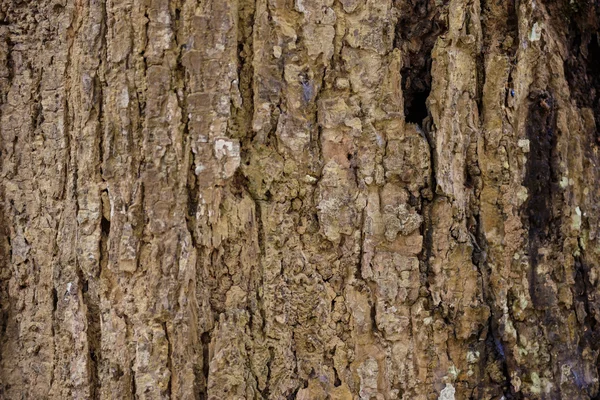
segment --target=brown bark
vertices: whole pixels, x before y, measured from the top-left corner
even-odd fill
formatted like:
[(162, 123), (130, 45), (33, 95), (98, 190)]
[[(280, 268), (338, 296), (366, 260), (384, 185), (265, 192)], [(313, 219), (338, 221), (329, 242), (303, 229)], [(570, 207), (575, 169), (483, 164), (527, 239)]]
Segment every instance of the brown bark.
[(0, 399), (512, 399), (590, 399), (600, 396), (598, 380), (600, 301), (600, 153), (599, 5), (590, 0), (17, 0), (0, 0)]

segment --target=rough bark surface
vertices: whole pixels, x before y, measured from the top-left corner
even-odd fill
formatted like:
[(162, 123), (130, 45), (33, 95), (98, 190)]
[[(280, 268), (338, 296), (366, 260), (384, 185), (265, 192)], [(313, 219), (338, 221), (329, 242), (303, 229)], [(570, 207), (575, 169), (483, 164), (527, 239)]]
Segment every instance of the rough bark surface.
[(0, 399), (599, 399), (600, 285), (600, 5), (591, 0), (0, 0)]

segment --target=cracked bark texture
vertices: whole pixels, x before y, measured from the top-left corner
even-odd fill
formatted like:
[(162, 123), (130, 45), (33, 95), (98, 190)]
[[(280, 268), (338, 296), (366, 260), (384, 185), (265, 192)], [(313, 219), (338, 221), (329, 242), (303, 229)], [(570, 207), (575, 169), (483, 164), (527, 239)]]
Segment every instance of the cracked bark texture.
[(600, 5), (591, 0), (21, 0), (0, 0), (0, 399), (599, 399), (600, 301), (600, 71)]

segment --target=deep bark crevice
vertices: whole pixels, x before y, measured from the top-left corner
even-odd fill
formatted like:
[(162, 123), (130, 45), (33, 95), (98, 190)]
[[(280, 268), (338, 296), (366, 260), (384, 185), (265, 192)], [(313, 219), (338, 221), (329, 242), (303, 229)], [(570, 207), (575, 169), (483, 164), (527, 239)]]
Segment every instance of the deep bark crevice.
[(237, 38), (238, 42), (237, 51), (238, 78), (237, 85), (241, 99), (241, 104), (232, 108), (232, 119), (235, 125), (232, 131), (232, 136), (248, 142), (252, 139), (252, 120), (254, 113), (254, 75), (253, 56), (254, 52), (253, 41), (253, 30), (255, 19), (255, 5), (253, 1), (241, 1), (238, 19), (238, 25)]
[(404, 118), (407, 123), (415, 123), (423, 133), (429, 148), (431, 168), (430, 184), (431, 192), (426, 189), (421, 193), (420, 212), (424, 220), (420, 227), (420, 231), (423, 238), (423, 249), (419, 255), (420, 282), (428, 294), (429, 307), (434, 307), (430, 289), (430, 260), (433, 254), (433, 238), (434, 222), (433, 212), (434, 204), (438, 197), (436, 190), (434, 134), (434, 125), (428, 110), (427, 100), (430, 94), (432, 81), (431, 71), (432, 65), (432, 52), (438, 37), (447, 30), (446, 21), (443, 15), (448, 2), (444, 1), (440, 3), (433, 0), (395, 0), (394, 4), (399, 16), (395, 27), (394, 48), (400, 49), (402, 56), (401, 81), (404, 106)]
[(600, 2), (587, 0), (554, 0), (549, 2), (549, 11), (552, 15), (558, 27), (564, 26), (565, 34), (565, 41), (568, 53), (564, 58), (564, 66), (565, 76), (569, 86), (571, 98), (575, 100), (578, 107), (583, 108), (592, 108), (596, 125), (595, 142), (600, 145), (600, 68), (600, 34), (598, 30), (600, 26)]
[[(498, 376), (488, 377), (482, 382), (482, 387), (494, 383), (500, 387), (504, 396), (507, 400), (517, 399), (521, 398), (519, 394), (515, 393), (511, 383), (510, 370), (499, 324), (502, 315), (502, 311), (498, 306), (493, 294), (489, 287), (490, 278), (492, 274), (488, 261), (488, 245), (482, 225), (480, 215), (476, 215), (475, 218), (476, 223), (474, 228), (475, 232), (473, 236), (474, 246), (472, 257), (473, 264), (477, 266), (482, 282), (482, 294), (484, 303), (489, 307), (490, 315), (487, 325), (487, 336), (485, 340), (485, 346), (486, 354), (482, 364), (484, 367), (493, 364), (497, 364), (502, 376), (503, 380), (499, 382)], [(488, 381), (488, 378), (492, 378), (492, 382)]]
[[(268, 399), (270, 395), (270, 391), (271, 375), (272, 370), (271, 366), (274, 359), (274, 349), (271, 347), (269, 347), (269, 359), (267, 362), (267, 376), (265, 382), (265, 388), (261, 391), (260, 392), (263, 397), (263, 398)], [(296, 388), (296, 392), (298, 389), (300, 388)]]
[(396, 0), (395, 5), (400, 15), (395, 30), (394, 47), (402, 50), (402, 67), (401, 71), (405, 121), (422, 125), (424, 119), (428, 116), (427, 99), (431, 90), (431, 75), (432, 59), (431, 54), (438, 37), (447, 29), (445, 22), (441, 17), (441, 11), (445, 6), (446, 0), (439, 6), (435, 0)]
[(202, 372), (204, 380), (203, 385), (201, 385), (199, 392), (199, 396), (200, 400), (204, 400), (208, 398), (208, 381), (210, 368), (209, 349), (210, 344), (211, 340), (211, 332), (205, 332), (201, 334), (202, 352), (202, 357), (203, 363), (202, 368)]
[(525, 224), (528, 228), (530, 270), (529, 279), (530, 296), (535, 306), (543, 308), (551, 306), (557, 303), (552, 291), (546, 284), (546, 277), (537, 273), (537, 268), (543, 256), (539, 254), (540, 248), (558, 239), (559, 225), (560, 216), (554, 214), (553, 199), (558, 190), (557, 186), (558, 182), (556, 160), (556, 106), (554, 97), (550, 92), (543, 90), (533, 90), (529, 95), (530, 103), (526, 130), (530, 145), (530, 153), (527, 159), (524, 183), (528, 190), (529, 197), (525, 205), (524, 215), (526, 219)]
[(173, 346), (169, 335), (167, 323), (163, 323), (163, 328), (165, 336), (167, 343), (167, 368), (169, 372), (169, 379), (166, 391), (166, 394), (170, 399), (172, 394), (173, 370), (173, 365), (172, 361), (173, 355)]

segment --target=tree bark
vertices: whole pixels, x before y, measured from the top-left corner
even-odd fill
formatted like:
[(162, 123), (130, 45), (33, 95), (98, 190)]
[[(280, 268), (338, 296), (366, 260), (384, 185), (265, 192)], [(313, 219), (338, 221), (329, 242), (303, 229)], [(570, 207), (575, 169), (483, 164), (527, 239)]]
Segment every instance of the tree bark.
[(600, 68), (600, 4), (592, 0), (21, 0), (0, 0), (0, 399), (590, 399), (599, 397), (600, 301)]

